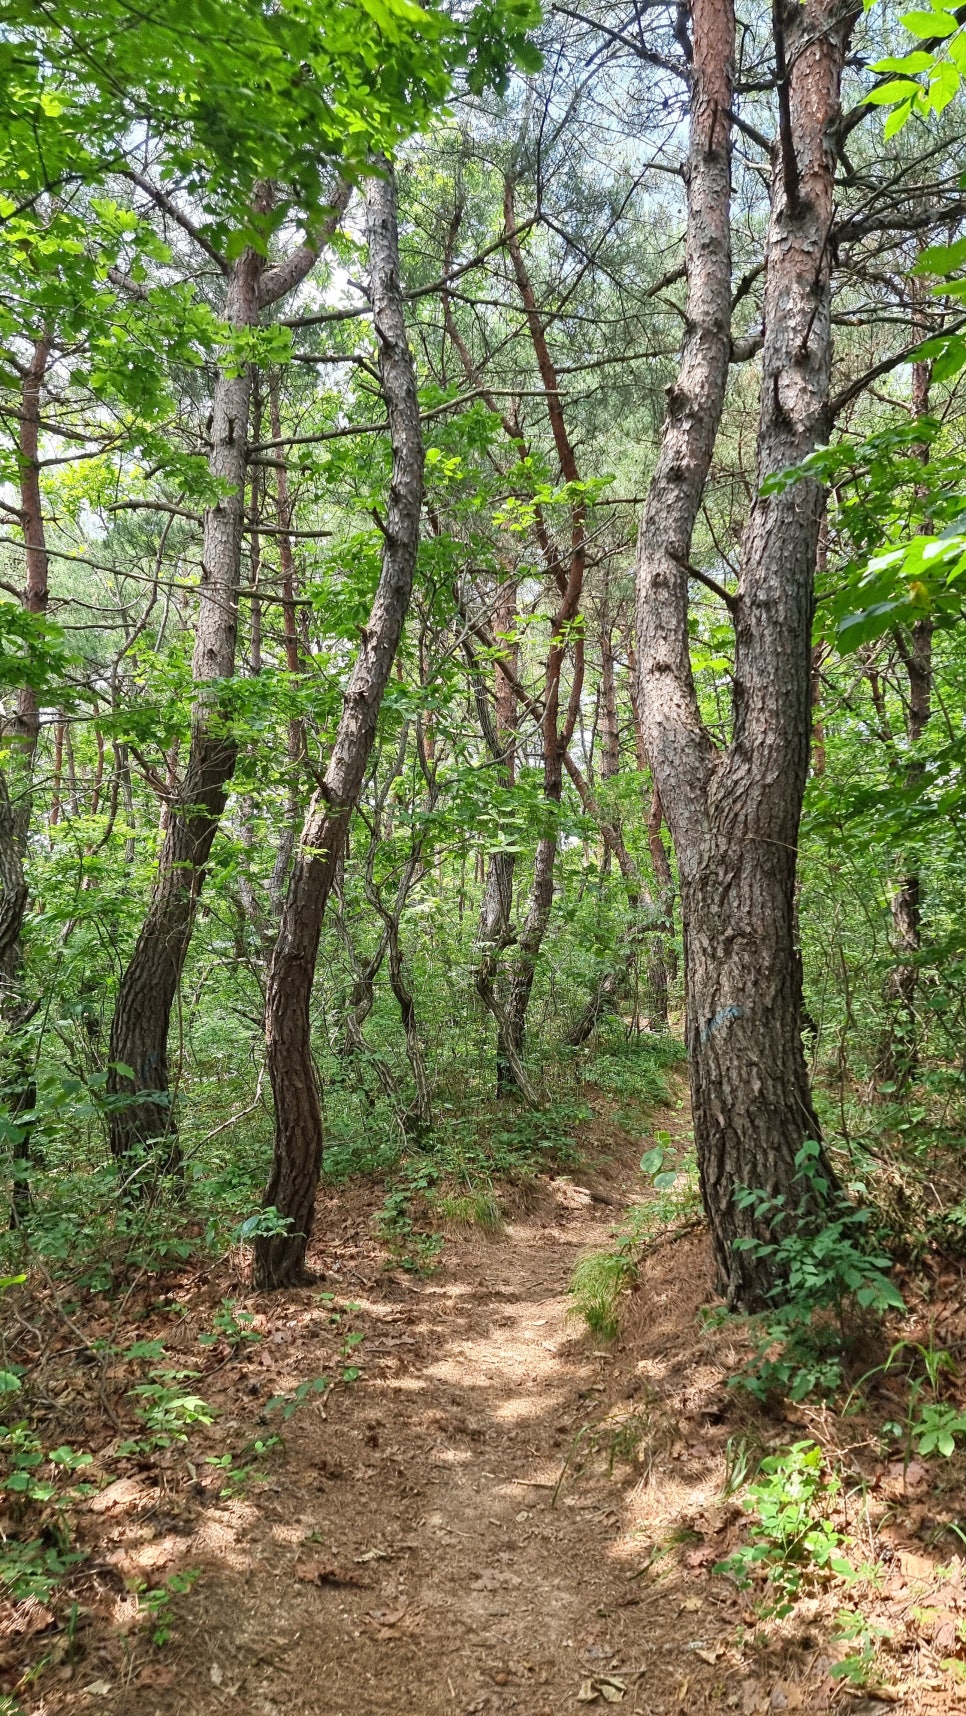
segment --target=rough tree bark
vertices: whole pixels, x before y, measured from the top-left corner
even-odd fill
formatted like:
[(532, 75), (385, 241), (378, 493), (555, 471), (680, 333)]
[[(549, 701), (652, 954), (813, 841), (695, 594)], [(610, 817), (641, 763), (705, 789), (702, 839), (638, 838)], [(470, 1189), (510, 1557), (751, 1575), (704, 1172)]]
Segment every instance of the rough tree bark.
[[(209, 469), (230, 491), (205, 513), (199, 611), (191, 673), (196, 690), (187, 764), (171, 808), (152, 898), (133, 953), (121, 981), (111, 1029), (109, 1092), (120, 1100), (111, 1112), (111, 1147), (118, 1161), (152, 1141), (166, 1143), (158, 1164), (176, 1164), (178, 1152), (170, 1104), (168, 1050), (170, 1017), (187, 952), (211, 848), (226, 802), (238, 752), (220, 684), (234, 674), (238, 627), (252, 370), (247, 364), (239, 373), (229, 363), (215, 382), (210, 430)], [(269, 267), (253, 249), (246, 249), (230, 269), (223, 318), (237, 328), (255, 326), (261, 313), (303, 281), (341, 219), (350, 191), (342, 186), (334, 199), (335, 211), (314, 241), (301, 245), (279, 264)]]
[(275, 1103), (274, 1158), (264, 1203), (288, 1222), (287, 1231), (258, 1239), (255, 1249), (255, 1280), (266, 1289), (293, 1285), (303, 1279), (322, 1156), (321, 1110), (311, 1049), (310, 1002), (323, 918), (375, 737), (377, 720), (409, 605), (418, 547), (424, 460), (414, 366), (407, 339), (399, 273), (395, 180), (388, 162), (380, 162), (380, 176), (371, 179), (367, 193), (370, 292), (383, 392), (387, 403), (393, 459), (380, 580), (352, 674), (326, 775), (309, 808), (293, 863), (269, 975), (266, 1005), (267, 1059)]
[[(717, 752), (701, 721), (688, 653), (687, 580), (691, 538), (720, 420), (730, 352), (730, 121), (735, 22), (731, 0), (695, 0), (688, 200), (688, 326), (678, 381), (671, 390), (660, 456), (644, 513), (638, 549), (639, 688), (646, 748), (678, 856), (686, 950), (687, 1030), (696, 1145), (721, 1290), (730, 1306), (759, 1309), (775, 1284), (769, 1263), (734, 1242), (775, 1236), (736, 1204), (735, 1191), (745, 1185), (798, 1204), (796, 1156), (805, 1138), (818, 1136), (801, 1039), (801, 975), (793, 936), (796, 852), (810, 741), (810, 636), (821, 491), (810, 479), (754, 500), (743, 539), (739, 593), (728, 600), (735, 626), (733, 725), (730, 744)], [(834, 168), (830, 142), (838, 114), (841, 71), (854, 16), (836, 0), (810, 0), (785, 8), (778, 4), (775, 20), (786, 70), (779, 108), (782, 147), (774, 153), (769, 221), (757, 482), (802, 460), (827, 433), (831, 341), (828, 238), (833, 214)], [(834, 1182), (820, 1154), (813, 1198), (816, 1214)]]

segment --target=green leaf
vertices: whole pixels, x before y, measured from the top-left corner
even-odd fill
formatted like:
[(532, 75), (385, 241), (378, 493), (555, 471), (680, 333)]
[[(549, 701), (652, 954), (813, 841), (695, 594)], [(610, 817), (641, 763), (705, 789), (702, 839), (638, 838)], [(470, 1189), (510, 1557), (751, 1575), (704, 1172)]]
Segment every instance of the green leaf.
[(960, 26), (956, 18), (946, 11), (935, 11), (915, 10), (900, 16), (900, 22), (913, 34), (923, 39), (944, 38), (956, 34)]
[(901, 100), (920, 94), (920, 85), (908, 80), (893, 80), (871, 91), (865, 98), (866, 104), (876, 106), (890, 106)]
[(935, 63), (933, 56), (922, 50), (915, 50), (901, 57), (888, 57), (875, 63), (872, 69), (878, 73), (890, 72), (912, 74), (931, 71)]
[(889, 115), (883, 127), (883, 138), (887, 141), (902, 130), (912, 113), (914, 104), (910, 101), (901, 104)]
[(940, 62), (936, 67), (930, 79), (928, 94), (929, 105), (936, 114), (941, 113), (958, 94), (960, 86), (960, 76), (955, 66), (947, 62)]

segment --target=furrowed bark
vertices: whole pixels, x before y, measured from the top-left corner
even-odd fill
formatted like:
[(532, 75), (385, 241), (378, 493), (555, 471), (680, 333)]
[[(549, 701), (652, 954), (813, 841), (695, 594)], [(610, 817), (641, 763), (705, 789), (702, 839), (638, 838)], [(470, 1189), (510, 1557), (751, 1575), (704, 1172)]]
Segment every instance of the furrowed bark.
[[(716, 755), (700, 720), (687, 651), (687, 597), (683, 570), (725, 391), (730, 278), (727, 157), (734, 22), (729, 3), (699, 0), (694, 9), (694, 91), (690, 158), (688, 326), (680, 381), (671, 393), (665, 439), (642, 530), (638, 564), (640, 690), (647, 751), (677, 850), (685, 934), (690, 1074), (698, 1160), (722, 1292), (730, 1306), (759, 1309), (775, 1284), (769, 1263), (734, 1242), (774, 1237), (769, 1224), (738, 1208), (734, 1193), (744, 1185), (799, 1205), (796, 1156), (806, 1138), (819, 1138), (801, 1040), (801, 974), (794, 933), (795, 856), (811, 738), (810, 635), (822, 490), (810, 480), (755, 499), (743, 538), (739, 595), (731, 601), (736, 647), (732, 742)], [(827, 433), (831, 344), (828, 237), (833, 213), (833, 163), (829, 141), (838, 113), (842, 66), (853, 19), (833, 0), (809, 0), (782, 13), (788, 68), (788, 136), (797, 176), (788, 184), (788, 148), (776, 152), (772, 178), (758, 448), (758, 483), (803, 459)], [(834, 1179), (820, 1154), (809, 1208), (816, 1221)], [(695, 420), (699, 400), (709, 417)]]
[[(120, 1101), (111, 1114), (111, 1148), (119, 1162), (147, 1144), (164, 1143), (159, 1165), (177, 1165), (178, 1151), (170, 1103), (168, 1060), (169, 1026), (214, 838), (226, 803), (237, 754), (230, 715), (221, 687), (235, 672), (252, 368), (226, 364), (216, 380), (211, 421), (209, 467), (213, 476), (228, 484), (228, 493), (205, 513), (200, 601), (192, 665), (195, 692), (189, 754), (165, 834), (153, 894), (134, 952), (121, 980), (111, 1029), (109, 1092)], [(271, 270), (254, 250), (244, 250), (230, 273), (224, 319), (240, 330), (255, 325), (262, 311), (303, 279), (341, 219), (350, 192), (343, 186), (334, 200), (336, 209), (314, 244), (302, 246)]]
[(322, 1156), (321, 1110), (311, 1049), (310, 1002), (323, 918), (375, 738), (377, 719), (409, 605), (418, 547), (424, 460), (414, 366), (407, 339), (399, 275), (398, 240), (394, 174), (386, 161), (367, 192), (370, 293), (393, 450), (393, 465), (385, 527), (381, 576), (344, 703), (343, 711), (324, 781), (311, 802), (294, 859), (269, 976), (266, 1004), (267, 1059), (275, 1103), (274, 1158), (264, 1203), (288, 1222), (287, 1231), (258, 1239), (255, 1249), (256, 1284), (273, 1289), (303, 1280)]

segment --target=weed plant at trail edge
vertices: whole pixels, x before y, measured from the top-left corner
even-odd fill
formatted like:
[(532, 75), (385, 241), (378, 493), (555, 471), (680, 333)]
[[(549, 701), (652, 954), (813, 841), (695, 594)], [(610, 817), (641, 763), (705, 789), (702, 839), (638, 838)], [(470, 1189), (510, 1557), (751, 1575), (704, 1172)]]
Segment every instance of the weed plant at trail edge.
[(641, 1171), (651, 1183), (651, 1196), (633, 1205), (623, 1225), (614, 1231), (613, 1242), (606, 1250), (595, 1250), (578, 1261), (569, 1284), (570, 1314), (583, 1319), (594, 1336), (611, 1341), (618, 1332), (620, 1294), (636, 1279), (639, 1256), (647, 1248), (695, 1218), (701, 1205), (693, 1149), (686, 1149), (678, 1166), (669, 1165), (674, 1143), (668, 1132), (656, 1133), (656, 1144), (641, 1157)]

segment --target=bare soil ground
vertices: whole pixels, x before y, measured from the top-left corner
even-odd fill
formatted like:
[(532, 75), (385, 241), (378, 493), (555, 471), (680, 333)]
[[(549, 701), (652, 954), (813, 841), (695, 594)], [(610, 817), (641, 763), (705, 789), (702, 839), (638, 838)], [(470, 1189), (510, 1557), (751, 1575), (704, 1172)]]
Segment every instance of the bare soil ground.
[[(229, 1289), (253, 1311), (262, 1340), (232, 1358), (216, 1348), (197, 1390), (219, 1409), (217, 1421), (159, 1469), (136, 1465), (86, 1504), (81, 1531), (91, 1560), (78, 1577), (79, 1629), (67, 1645), (44, 1611), (15, 1618), (0, 1665), (12, 1690), (28, 1633), (35, 1662), (50, 1628), (44, 1671), (17, 1695), (30, 1716), (100, 1711), (111, 1716), (550, 1716), (613, 1705), (652, 1716), (731, 1709), (745, 1716), (777, 1710), (942, 1711), (957, 1706), (957, 1676), (939, 1665), (957, 1652), (966, 1596), (959, 1556), (923, 1544), (922, 1520), (954, 1519), (958, 1492), (916, 1500), (919, 1473), (879, 1465), (868, 1481), (880, 1497), (876, 1550), (886, 1550), (879, 1590), (807, 1598), (791, 1621), (758, 1628), (746, 1597), (710, 1570), (741, 1536), (743, 1516), (737, 1501), (721, 1501), (728, 1439), (740, 1433), (767, 1443), (813, 1434), (844, 1449), (863, 1432), (800, 1410), (779, 1423), (749, 1416), (726, 1387), (732, 1336), (702, 1330), (697, 1312), (712, 1294), (706, 1238), (691, 1233), (648, 1258), (615, 1344), (598, 1347), (568, 1314), (567, 1283), (582, 1251), (604, 1245), (623, 1204), (642, 1193), (635, 1149), (625, 1142), (602, 1166), (513, 1191), (504, 1232), (451, 1232), (437, 1270), (422, 1278), (393, 1266), (372, 1230), (379, 1189), (356, 1186), (319, 1200), (314, 1287), (262, 1299), (222, 1275), (184, 1277), (171, 1295), (190, 1315), (165, 1321), (155, 1293), (135, 1326), (142, 1338), (172, 1324), (168, 1353), (198, 1364), (197, 1336)], [(896, 1640), (891, 1686), (849, 1690), (830, 1677), (832, 1616), (844, 1600), (886, 1617)], [(233, 1499), (219, 1494), (223, 1478), (204, 1461), (268, 1432), (267, 1398), (321, 1376), (337, 1380), (348, 1364), (361, 1374), (309, 1399), (285, 1424), (285, 1445)], [(133, 1585), (157, 1588), (180, 1569), (201, 1570), (189, 1594), (173, 1598), (173, 1637), (159, 1650), (148, 1639)], [(91, 1398), (89, 1433), (100, 1418)]]

